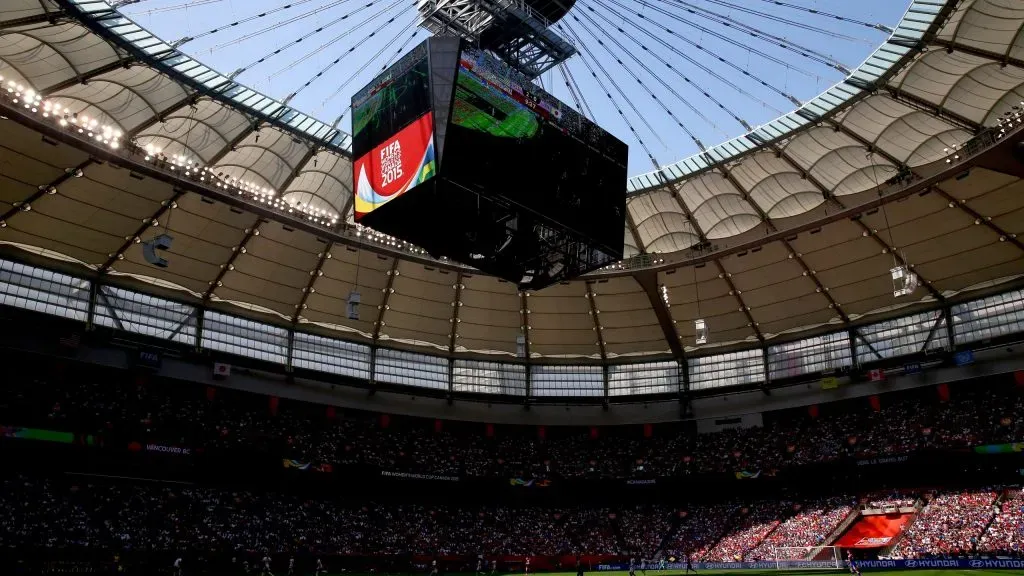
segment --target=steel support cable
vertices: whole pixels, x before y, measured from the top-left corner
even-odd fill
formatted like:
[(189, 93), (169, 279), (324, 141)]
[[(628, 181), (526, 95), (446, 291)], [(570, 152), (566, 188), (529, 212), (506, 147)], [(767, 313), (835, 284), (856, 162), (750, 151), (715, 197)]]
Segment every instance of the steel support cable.
[[(834, 31), (821, 28), (808, 23), (789, 19), (772, 13), (751, 8), (722, 0), (702, 0), (706, 3), (719, 5), (735, 11), (745, 13), (796, 28), (824, 35), (837, 39), (864, 44), (874, 47), (876, 43), (864, 38), (858, 38)], [(877, 31), (874, 27), (870, 27)]]
[[(188, 42), (206, 37), (265, 17), (312, 1), (314, 0), (296, 0), (295, 2), (288, 4), (257, 14), (217, 27), (195, 35), (185, 37), (175, 43), (176, 47)], [(337, 4), (332, 1), (332, 5)]]
[[(372, 56), (366, 59), (364, 63), (343, 81), (328, 97), (324, 99), (321, 107), (323, 107), (337, 96), (368, 67), (373, 63), (386, 51), (393, 45), (411, 28), (416, 28), (417, 19), (415, 16), (409, 23), (401, 27), (395, 35), (386, 43)], [(350, 108), (347, 105), (345, 111), (339, 116), (338, 121), (344, 118)], [(354, 45), (348, 52), (339, 59), (343, 58), (354, 50)], [(371, 37), (378, 32), (382, 32), (384, 27), (370, 35)], [(386, 61), (382, 68), (383, 71), (387, 68), (388, 64)], [(406, 40), (407, 44), (415, 35), (415, 33)]]
[(698, 147), (702, 152), (707, 150), (702, 142), (674, 113), (626, 64), (622, 62), (602, 40), (595, 35), (594, 28), (605, 36), (630, 58), (640, 66), (657, 81), (679, 99), (686, 106), (692, 110), (696, 110), (688, 100), (679, 94), (670, 86), (657, 76), (651, 69), (632, 53), (628, 50), (610, 33), (584, 11), (582, 11), (583, 16), (590, 22), (592, 26), (587, 26), (579, 20), (575, 13), (569, 14), (574, 20), (584, 26), (590, 34), (616, 61), (652, 98)]
[[(798, 67), (782, 59), (765, 52), (686, 18), (664, 8), (659, 7), (645, 0), (640, 0), (641, 5), (669, 18), (710, 36), (717, 38), (726, 43), (747, 51), (806, 76), (814, 78), (819, 75)], [(653, 1), (673, 7), (677, 7), (676, 3), (669, 0), (655, 0)], [(764, 39), (760, 34), (755, 32), (750, 35), (769, 44), (778, 45)], [(638, 17), (650, 20), (642, 14), (637, 13)], [(695, 46), (697, 44), (691, 40), (687, 41)], [(740, 32), (744, 32), (736, 28), (732, 28)], [(673, 32), (665, 27), (666, 31)]]
[[(364, 5), (313, 30), (275, 49), (259, 58), (236, 70), (231, 76), (233, 78), (246, 71), (252, 67), (258, 65), (300, 43), (366, 9), (379, 0), (371, 0), (368, 4)], [(277, 30), (281, 26), (293, 23), (290, 21), (284, 21), (239, 38), (234, 41), (213, 47), (211, 52), (226, 46), (236, 44), (270, 31)], [(346, 3), (351, 0), (340, 0), (331, 7)]]
[[(236, 39), (213, 46), (210, 50), (215, 51), (230, 46), (238, 44), (266, 33), (278, 30), (282, 27), (305, 19), (341, 5), (350, 0), (332, 0), (326, 5), (317, 7), (309, 11), (302, 13), (252, 32), (246, 34)], [(328, 25), (334, 24), (330, 22)]]
[[(664, 147), (669, 148), (646, 119), (638, 110), (635, 105), (622, 90), (600, 62), (590, 51), (566, 21), (564, 29), (562, 23), (555, 24), (558, 29), (567, 31), (577, 42), (583, 51), (596, 65), (621, 97), (633, 111), (639, 120)], [(660, 165), (648, 146), (635, 128), (618, 103), (599, 78), (593, 68), (585, 57), (581, 57), (581, 60), (620, 116), (643, 149), (654, 166), (660, 169)]]
[[(650, 55), (681, 77), (687, 82), (693, 84), (689, 79), (658, 54), (650, 50), (644, 43), (612, 21), (601, 11), (596, 10), (588, 5), (583, 5), (590, 11), (597, 15), (623, 35), (639, 46), (642, 50)], [(727, 138), (732, 137), (722, 129), (702, 111), (691, 103), (684, 97), (680, 95), (663, 80), (629, 51), (621, 48), (628, 54), (678, 98), (699, 117)], [(727, 108), (703, 89), (694, 85), (702, 95), (729, 115), (747, 130), (752, 129), (749, 123)], [(628, 22), (641, 31), (646, 30), (630, 20), (599, 0), (594, 0), (602, 9)], [(760, 100), (748, 94), (755, 102)], [(736, 89), (742, 93), (742, 89), (737, 86)]]
[[(362, 44), (372, 38), (396, 20), (398, 16), (391, 16), (384, 24), (373, 31), (354, 44), (340, 56), (319, 71), (282, 101), (285, 105), (296, 96), (329, 71)], [(362, 23), (348, 30), (344, 35), (354, 31), (392, 9), (396, 6), (408, 0), (395, 0), (392, 3)], [(341, 38), (339, 37), (331, 42), (332, 44)]]
[[(733, 89), (737, 92), (781, 115), (782, 111), (752, 94), (675, 47), (650, 31), (611, 8), (601, 0), (593, 0), (599, 5), (635, 28), (668, 50), (682, 58), (694, 66)], [(747, 130), (754, 129), (748, 122), (727, 108), (704, 89), (671, 64), (641, 44), (642, 48), (668, 67), (674, 73), (701, 93), (711, 102), (731, 117)], [(627, 10), (618, 0), (608, 0), (612, 3)], [(678, 38), (687, 40), (668, 29), (662, 28)], [(644, 18), (642, 14), (637, 14), (639, 18)]]
[(575, 81), (571, 76), (563, 62), (557, 66), (558, 70), (561, 75), (566, 87), (574, 101), (576, 108), (580, 113), (585, 115), (589, 119), (593, 120), (593, 114), (589, 107), (583, 98)]
[[(268, 81), (294, 69), (299, 65), (327, 49), (347, 37), (351, 34), (391, 11), (396, 6), (402, 2), (396, 0), (374, 13), (361, 22), (350, 27), (340, 34), (283, 67), (268, 76)], [(375, 34), (394, 21), (397, 17), (397, 15), (387, 20), (383, 25), (378, 27), (369, 37), (371, 37)], [(323, 70), (321, 70), (321, 74), (334, 65), (339, 61), (335, 60)], [(365, 6), (369, 6), (377, 0), (373, 0)], [(305, 88), (305, 85), (300, 88)]]
[(787, 39), (764, 31), (726, 15), (721, 14), (705, 8), (701, 8), (685, 0), (658, 0), (664, 2), (670, 2), (684, 7), (689, 12), (726, 27), (737, 29), (767, 42), (768, 40), (782, 48), (799, 54), (805, 57), (812, 57), (818, 62), (840, 71), (846, 74), (850, 73), (849, 67), (828, 55), (795, 43)]
[[(160, 13), (187, 9), (205, 5), (223, 2), (223, 0), (196, 0), (180, 4), (140, 11), (128, 11), (122, 10), (130, 4), (123, 4), (119, 5), (115, 3), (112, 6), (122, 12), (133, 17), (142, 16), (147, 16)], [(140, 3), (137, 1), (131, 4)]]
[[(881, 31), (888, 34), (894, 33), (893, 29), (879, 23), (874, 24), (867, 22), (826, 12), (811, 8), (774, 0), (760, 0), (763, 2), (774, 5), (789, 8), (824, 17), (855, 24)], [(705, 0), (705, 1), (718, 4), (723, 4), (722, 0)]]

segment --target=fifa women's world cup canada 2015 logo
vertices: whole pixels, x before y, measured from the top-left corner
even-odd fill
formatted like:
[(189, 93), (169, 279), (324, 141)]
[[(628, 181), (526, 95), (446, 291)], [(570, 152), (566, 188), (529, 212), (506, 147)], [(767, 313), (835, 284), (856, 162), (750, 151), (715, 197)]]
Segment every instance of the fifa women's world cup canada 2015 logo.
[(357, 159), (353, 166), (356, 187), (355, 210), (356, 219), (397, 198), (409, 190), (433, 177), (436, 171), (433, 137), (433, 113), (427, 113)]
[(381, 185), (386, 186), (398, 180), (403, 176), (402, 161), (402, 154), (401, 141), (395, 140), (381, 149), (379, 161), (380, 171)]

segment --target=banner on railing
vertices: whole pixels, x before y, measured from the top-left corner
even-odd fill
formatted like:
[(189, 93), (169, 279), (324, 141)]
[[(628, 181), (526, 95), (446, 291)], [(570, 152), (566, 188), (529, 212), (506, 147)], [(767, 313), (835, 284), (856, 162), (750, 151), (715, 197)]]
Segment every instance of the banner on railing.
[(509, 480), (510, 486), (531, 488), (534, 487), (548, 487), (551, 485), (551, 481), (547, 479), (533, 479), (513, 478)]
[(997, 444), (978, 446), (974, 447), (974, 452), (980, 454), (1018, 453), (1024, 452), (1024, 442), (1018, 443)]
[[(910, 559), (906, 560), (878, 560), (854, 561), (860, 570), (938, 569), (993, 569), (1024, 570), (1024, 560), (1000, 559)], [(691, 567), (697, 570), (727, 571), (734, 570), (768, 570), (778, 568), (779, 563), (773, 560), (764, 561), (732, 562), (694, 562)], [(836, 561), (794, 560), (784, 561), (785, 566), (790, 569), (816, 569), (836, 567)], [(629, 568), (628, 563), (605, 563), (595, 566), (597, 571), (623, 571)], [(657, 566), (657, 570), (686, 570), (685, 563), (675, 562)], [(655, 566), (648, 566), (648, 570), (654, 570)], [(842, 562), (844, 568), (847, 563)]]
[(401, 478), (406, 479), (425, 480), (457, 482), (461, 479), (457, 476), (452, 476), (432, 474), (409, 473), (403, 472), (382, 471), (381, 474), (384, 477)]

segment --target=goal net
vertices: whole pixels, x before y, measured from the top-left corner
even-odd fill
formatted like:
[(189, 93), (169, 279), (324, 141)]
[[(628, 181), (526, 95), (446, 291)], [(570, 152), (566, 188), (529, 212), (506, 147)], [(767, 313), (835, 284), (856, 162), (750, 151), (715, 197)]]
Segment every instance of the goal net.
[(845, 565), (839, 548), (834, 546), (819, 546), (815, 547), (777, 547), (774, 552), (778, 570), (833, 570), (842, 569)]

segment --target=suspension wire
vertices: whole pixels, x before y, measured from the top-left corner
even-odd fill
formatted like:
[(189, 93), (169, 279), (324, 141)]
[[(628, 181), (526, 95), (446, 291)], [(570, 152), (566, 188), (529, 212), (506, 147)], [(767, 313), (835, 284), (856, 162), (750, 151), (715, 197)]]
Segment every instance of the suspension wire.
[[(640, 0), (640, 4), (646, 8), (649, 8), (667, 17), (708, 35), (719, 39), (726, 43), (747, 51), (806, 76), (814, 78), (819, 75), (795, 66), (789, 62), (709, 28), (692, 21), (664, 8), (659, 7), (644, 0)], [(754, 32), (749, 35), (771, 44), (778, 45), (767, 40), (758, 32)], [(676, 4), (669, 0), (655, 0), (655, 2), (677, 8)], [(665, 26), (659, 26), (671, 33), (673, 32)], [(638, 13), (639, 17), (649, 20), (642, 14)], [(696, 46), (696, 42), (691, 41), (687, 42)], [(808, 58), (814, 60), (811, 56), (803, 55)]]
[(696, 112), (696, 109), (688, 100), (677, 92), (631, 52), (624, 47), (617, 39), (586, 13), (586, 11), (582, 11), (583, 16), (590, 22), (590, 26), (584, 25), (574, 13), (570, 15), (576, 22), (584, 26), (589, 33), (626, 71), (652, 98), (665, 112), (690, 138), (698, 147), (703, 152), (706, 148), (700, 139), (685, 125), (676, 116), (672, 110), (624, 63), (611, 50), (594, 32), (595, 28), (603, 34), (622, 51), (639, 65), (658, 82), (681, 101), (687, 107)]
[[(195, 0), (185, 3), (140, 11), (123, 11), (133, 17), (140, 16), (148, 16), (154, 14), (187, 9), (208, 4), (219, 3), (224, 0)], [(128, 7), (128, 4), (120, 5), (114, 4), (113, 7), (122, 10)]]
[[(371, 0), (370, 2), (357, 8), (351, 12), (333, 20), (326, 25), (318, 28), (279, 47), (235, 71), (232, 75), (232, 78), (282, 53), (317, 34), (341, 22), (373, 5), (377, 0)], [(308, 53), (307, 55), (291, 63), (281, 70), (287, 70), (293, 68), (295, 64), (302, 62), (313, 55)], [(347, 31), (327, 44), (321, 45), (320, 50), (339, 40), (352, 31), (352, 29), (347, 29)], [(280, 74), (280, 70), (268, 77), (268, 79), (272, 78)], [(339, 4), (347, 1), (349, 0), (340, 0)]]
[(574, 79), (572, 79), (564, 62), (558, 64), (557, 68), (562, 77), (563, 81), (575, 104), (576, 110), (585, 115), (589, 119), (593, 120), (593, 115), (577, 86)]
[[(392, 16), (382, 25), (371, 32), (318, 72), (283, 100), (284, 105), (297, 95), (330, 70), (359, 46), (374, 36), (396, 20), (398, 16)], [(323, 46), (308, 54), (297, 62), (302, 62), (356, 30), (407, 0), (395, 0), (393, 2), (360, 24), (353, 27)], [(272, 78), (289, 69), (283, 69), (270, 77)]]
[[(393, 45), (411, 28), (415, 28), (417, 20), (415, 16), (410, 22), (400, 28), (396, 34), (373, 55), (365, 60), (365, 62), (342, 82), (338, 86), (333, 93), (323, 100), (322, 106), (326, 106), (326, 103), (338, 96), (344, 88), (354, 80), (379, 57)], [(339, 117), (340, 122), (351, 108), (347, 105), (344, 111)], [(339, 60), (349, 53), (355, 50), (356, 46), (352, 46)], [(383, 31), (384, 26), (380, 30), (376, 31), (369, 36), (371, 37), (378, 32)], [(387, 69), (388, 64), (386, 61), (381, 70)], [(415, 35), (414, 33), (406, 42), (412, 39)]]
[[(603, 10), (612, 14), (631, 25), (679, 55), (695, 66), (717, 78), (754, 101), (766, 106), (781, 114), (781, 112), (763, 100), (744, 90), (732, 82), (712, 71), (704, 65), (695, 61), (687, 55), (679, 52), (673, 47), (662, 40), (603, 2), (603, 0), (594, 0)], [(772, 85), (755, 74), (752, 74), (733, 63), (709, 52), (711, 56), (757, 82), (796, 105), (800, 107), (801, 101), (793, 96)], [(588, 10), (595, 13), (644, 50), (679, 75), (682, 74), (657, 53), (651, 50), (637, 38), (620, 27), (610, 20), (606, 15), (590, 6), (586, 6)], [(751, 125), (701, 88), (697, 87), (698, 91), (708, 100), (730, 115), (736, 121), (747, 130), (752, 130)], [(730, 137), (699, 109), (690, 107), (696, 114), (727, 137)], [(685, 81), (692, 84), (686, 76), (682, 76)], [(611, 1), (621, 6), (616, 0)]]
[(859, 38), (830, 30), (828, 30), (800, 21), (790, 19), (767, 12), (747, 7), (723, 0), (702, 0), (706, 3), (719, 5), (736, 11), (745, 13), (800, 29), (828, 36), (832, 38), (865, 44), (874, 47), (874, 42), (864, 38)]
[(210, 35), (253, 21), (257, 20), (278, 12), (285, 10), (313, 1), (314, 0), (296, 0), (295, 2), (275, 8), (271, 10), (247, 17), (241, 19), (209, 30), (205, 32), (183, 38), (175, 44), (180, 47), (184, 43), (203, 38)]
[[(880, 23), (874, 24), (856, 19), (837, 15), (832, 13), (826, 12), (811, 8), (788, 3), (777, 0), (760, 0), (773, 5), (780, 6), (805, 12), (844, 22), (855, 24), (889, 34), (894, 33), (893, 29)], [(722, 4), (721, 0), (704, 0), (711, 3)]]
[(740, 30), (764, 41), (768, 39), (781, 48), (794, 52), (823, 64), (847, 74), (851, 73), (848, 67), (832, 57), (779, 36), (767, 32), (737, 20), (729, 16), (721, 14), (705, 8), (698, 7), (691, 3), (684, 0), (667, 0), (673, 3), (683, 6), (689, 12), (717, 23), (723, 26)]
[[(647, 120), (637, 109), (635, 105), (626, 95), (598, 59), (597, 60), (566, 21), (564, 28), (561, 22), (555, 25), (559, 30), (566, 31), (575, 39), (586, 55), (593, 61), (615, 90), (633, 111), (640, 121), (663, 146), (667, 147)], [(625, 123), (632, 134), (643, 149), (654, 166), (660, 171), (660, 165), (647, 144), (642, 138), (622, 109), (617, 101), (597, 75), (587, 58), (581, 53), (581, 60)]]
[[(782, 111), (741, 87), (692, 57), (628, 18), (610, 8), (601, 0), (593, 0), (598, 4), (605, 8), (673, 53), (679, 56), (691, 64), (739, 93), (781, 115)], [(670, 63), (656, 55), (657, 58), (676, 74), (700, 92), (709, 100), (729, 115), (743, 127), (747, 130), (753, 130), (752, 126), (745, 120), (727, 108), (704, 89), (693, 81)], [(682, 40), (692, 42), (668, 29), (662, 28)], [(613, 4), (625, 8), (619, 0), (607, 0)], [(636, 14), (639, 18), (649, 21), (641, 14)], [(655, 52), (647, 50), (649, 54)]]
[[(275, 23), (227, 42), (213, 46), (210, 50), (212, 52), (247, 41), (267, 33), (279, 30), (284, 26), (303, 20), (327, 10), (344, 4), (351, 0), (335, 0), (328, 4)], [(333, 20), (322, 26), (291, 42), (284, 45), (241, 69), (244, 70), (269, 58), (314, 35), (343, 21), (353, 14), (367, 7), (364, 6)]]
[[(779, 88), (759, 76), (741, 68), (740, 66), (712, 52), (704, 46), (697, 44), (697, 48), (715, 58), (725, 65), (746, 77), (750, 78), (775, 93), (790, 101), (799, 108), (804, 104), (798, 97)], [(641, 42), (630, 36), (631, 39), (638, 44), (645, 50), (648, 49)], [(674, 32), (669, 32), (674, 36), (685, 39), (685, 37), (681, 37)], [(621, 29), (617, 30), (628, 36), (630, 35)], [(605, 5), (604, 8), (613, 12), (615, 11)], [(598, 4), (602, 3), (601, 0), (595, 0)], [(592, 7), (590, 11), (594, 11)]]

